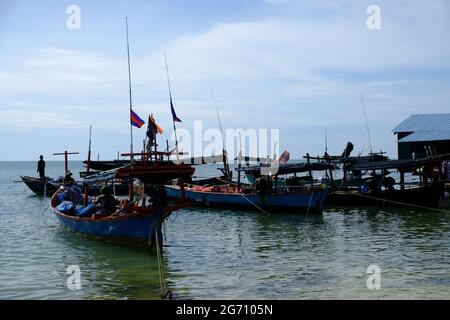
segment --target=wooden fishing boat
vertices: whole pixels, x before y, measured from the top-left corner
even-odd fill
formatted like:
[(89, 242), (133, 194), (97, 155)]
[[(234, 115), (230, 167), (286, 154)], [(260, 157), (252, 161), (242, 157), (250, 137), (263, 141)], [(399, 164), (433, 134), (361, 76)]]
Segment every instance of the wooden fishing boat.
[[(318, 212), (321, 210), (328, 191), (327, 188), (315, 187), (300, 189), (293, 192), (281, 191), (281, 190), (270, 192), (261, 193), (251, 192), (244, 192), (244, 190), (238, 190), (236, 186), (228, 185), (217, 185), (209, 187), (190, 185), (186, 185), (184, 192), (186, 197), (198, 204), (210, 207), (218, 207), (230, 209), (234, 208), (246, 210), (259, 210), (271, 212)], [(174, 198), (181, 198), (182, 192), (178, 185), (166, 185), (167, 195)]]
[[(443, 180), (436, 169), (440, 168), (444, 155), (427, 158), (400, 160), (387, 160), (381, 154), (374, 158), (363, 157), (360, 162), (355, 158), (349, 161), (344, 157), (340, 159), (334, 157), (334, 162), (342, 164), (343, 179), (335, 179), (332, 170), (328, 169), (326, 182), (330, 190), (324, 205), (353, 206), (406, 206), (437, 207), (443, 194), (444, 186)], [(312, 158), (306, 155), (308, 162), (315, 158), (319, 162), (332, 162), (332, 157), (323, 157)], [(405, 177), (406, 173), (420, 177), (420, 181), (406, 181)], [(391, 174), (397, 171), (399, 175), (399, 181)]]
[(38, 195), (45, 195), (45, 196), (54, 194), (59, 188), (61, 184), (61, 183), (57, 182), (52, 179), (48, 178), (46, 180), (42, 180), (38, 178), (27, 176), (20, 176), (21, 180), (28, 186), (28, 188)]
[[(26, 176), (20, 176), (21, 180), (26, 184), (31, 191), (38, 195), (50, 196), (54, 194), (62, 185), (63, 187), (63, 182), (49, 178), (44, 181), (34, 177)], [(120, 196), (128, 194), (129, 186), (127, 182), (122, 181), (112, 184), (108, 181), (106, 186), (112, 194)], [(100, 191), (105, 185), (105, 183), (101, 184), (93, 185), (88, 189), (88, 195), (92, 196), (96, 196), (100, 195)], [(75, 182), (81, 189), (83, 185), (82, 182)]]
[[(444, 195), (444, 182), (436, 168), (440, 168), (442, 160), (440, 156), (429, 158), (414, 159), (402, 160), (387, 160), (356, 163), (347, 166), (346, 170), (360, 174), (362, 172), (372, 172), (374, 179), (367, 181), (359, 181), (360, 188), (355, 188), (347, 185), (345, 180), (338, 184), (334, 182), (326, 202), (327, 205), (362, 206), (408, 206), (438, 207), (440, 198)], [(420, 181), (415, 183), (405, 181), (405, 173), (411, 173), (419, 175)], [(401, 180), (397, 183), (389, 170), (398, 170)], [(375, 179), (380, 177), (383, 179)]]
[(147, 206), (143, 205), (136, 205), (136, 202), (125, 202), (125, 204), (117, 207), (117, 211), (108, 216), (94, 213), (88, 217), (79, 217), (75, 215), (61, 212), (58, 208), (58, 197), (60, 193), (64, 192), (64, 188), (60, 188), (52, 197), (51, 202), (51, 208), (62, 225), (71, 230), (79, 233), (121, 242), (142, 247), (152, 247), (157, 240), (162, 246), (162, 241), (161, 224), (172, 212), (179, 209), (190, 205), (190, 201), (184, 200), (174, 204), (159, 207), (151, 204)]
[(425, 186), (417, 186), (406, 189), (392, 189), (380, 190), (380, 189), (367, 192), (362, 192), (359, 190), (331, 190), (326, 200), (326, 205), (351, 206), (385, 206), (394, 207), (398, 206), (402, 207), (409, 206), (436, 207), (439, 205), (439, 201), (442, 195), (443, 187), (442, 183), (435, 183)]
[[(233, 208), (248, 210), (257, 210), (261, 209), (271, 212), (315, 212), (320, 211), (324, 202), (328, 189), (319, 187), (312, 189), (299, 191), (295, 193), (277, 191), (273, 193), (260, 194), (253, 192), (245, 193), (241, 191), (237, 192), (236, 188), (228, 185), (223, 186), (205, 187), (199, 190), (198, 186), (191, 186), (187, 185), (185, 192), (187, 198), (192, 200), (198, 204), (204, 205), (210, 207)], [(180, 198), (181, 194), (180, 187), (176, 185), (166, 186), (167, 192), (169, 197)]]
[[(163, 184), (177, 176), (183, 182), (183, 178), (192, 174), (194, 170), (190, 165), (178, 165), (165, 163), (160, 164), (156, 161), (151, 161), (146, 157), (150, 155), (143, 153), (122, 154), (132, 156), (143, 156), (141, 160), (136, 160), (137, 165), (126, 166), (105, 172), (87, 176), (82, 184), (85, 191), (91, 190), (93, 184), (100, 184), (113, 179), (126, 179), (130, 182), (128, 187), (129, 197), (121, 199), (121, 204), (116, 206), (116, 211), (105, 214), (93, 205), (93, 199), (88, 198), (87, 193), (70, 198), (74, 208), (68, 212), (64, 212), (59, 207), (64, 199), (60, 199), (60, 195), (64, 193), (67, 187), (61, 186), (51, 198), (51, 208), (61, 223), (70, 230), (89, 235), (122, 241), (135, 245), (151, 247), (157, 240), (162, 246), (161, 224), (173, 211), (191, 205), (190, 201), (182, 197), (179, 201), (172, 203), (166, 200), (166, 192)], [(79, 202), (84, 198), (83, 204)]]

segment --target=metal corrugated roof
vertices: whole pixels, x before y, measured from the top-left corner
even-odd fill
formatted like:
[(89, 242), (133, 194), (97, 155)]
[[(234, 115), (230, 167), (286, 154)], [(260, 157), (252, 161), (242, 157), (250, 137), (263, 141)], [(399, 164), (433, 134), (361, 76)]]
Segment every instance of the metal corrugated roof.
[(395, 133), (402, 132), (407, 132), (430, 131), (450, 131), (450, 113), (446, 114), (416, 114), (412, 115), (397, 126), (391, 131)]
[(399, 143), (406, 142), (414, 142), (431, 141), (450, 140), (450, 130), (448, 131), (424, 131), (411, 133), (411, 134), (403, 138), (398, 141)]

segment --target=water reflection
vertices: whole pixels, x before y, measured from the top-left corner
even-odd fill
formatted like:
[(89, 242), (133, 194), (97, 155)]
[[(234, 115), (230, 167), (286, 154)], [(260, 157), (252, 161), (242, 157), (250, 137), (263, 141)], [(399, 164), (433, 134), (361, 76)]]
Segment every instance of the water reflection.
[[(86, 292), (83, 298), (94, 299), (159, 299), (160, 289), (160, 283), (157, 257), (155, 252), (139, 248), (134, 248), (127, 245), (83, 235), (66, 230), (62, 227), (58, 227), (54, 233), (55, 241), (60, 241), (66, 250), (61, 262), (64, 272), (67, 265), (76, 264), (80, 266), (83, 278), (82, 282)], [(171, 267), (165, 253), (169, 248), (163, 248), (163, 258), (162, 262), (165, 278), (172, 273)], [(170, 289), (172, 282), (168, 281), (166, 285)], [(63, 277), (68, 277), (63, 273)]]

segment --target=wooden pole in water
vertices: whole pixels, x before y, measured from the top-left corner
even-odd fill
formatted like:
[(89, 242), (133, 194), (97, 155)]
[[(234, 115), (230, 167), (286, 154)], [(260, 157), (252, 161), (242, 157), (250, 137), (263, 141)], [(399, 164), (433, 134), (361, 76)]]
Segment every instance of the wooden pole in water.
[(309, 153), (306, 154), (307, 158), (308, 169), (310, 180), (310, 184), (313, 185), (313, 179), (311, 167), (310, 161), (310, 157)]
[(170, 157), (169, 152), (170, 152), (169, 147), (169, 143), (167, 138), (166, 140), (166, 147), (167, 155), (167, 159), (168, 163), (170, 161)]
[(400, 170), (400, 186), (401, 190), (404, 190), (405, 189), (405, 185), (404, 182), (405, 184), (404, 176), (405, 178), (404, 171), (402, 170)]

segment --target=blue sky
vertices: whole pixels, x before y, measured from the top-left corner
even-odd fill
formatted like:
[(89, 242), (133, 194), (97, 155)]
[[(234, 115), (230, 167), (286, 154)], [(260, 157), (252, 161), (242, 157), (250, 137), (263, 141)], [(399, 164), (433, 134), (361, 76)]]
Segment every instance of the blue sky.
[[(0, 160), (36, 160), (41, 153), (48, 159), (59, 159), (50, 155), (66, 149), (80, 152), (78, 159), (83, 159), (87, 152), (89, 125), (93, 125), (93, 154), (105, 159), (115, 158), (118, 151), (127, 151), (129, 147), (128, 88), (124, 17), (128, 15), (130, 35), (134, 110), (143, 117), (152, 112), (165, 131), (163, 139), (170, 138), (172, 128), (164, 64), (164, 52), (168, 56), (175, 108), (183, 123), (178, 126), (192, 131), (194, 120), (202, 120), (205, 128), (218, 126), (210, 91), (213, 87), (224, 128), (280, 129), (280, 148), (289, 150), (294, 159), (307, 153), (322, 154), (324, 149), (324, 130), (328, 132), (328, 148), (331, 153), (341, 153), (347, 141), (354, 142), (356, 152), (368, 152), (369, 148), (360, 96), (364, 96), (373, 149), (387, 151), (391, 156), (396, 157), (396, 139), (389, 130), (413, 113), (449, 113), (450, 83), (450, 3), (444, 0), (424, 1), (277, 0), (119, 1), (0, 1), (0, 145), (2, 149)], [(367, 7), (373, 3), (381, 8), (381, 30), (370, 30), (366, 27)], [(81, 30), (70, 30), (66, 27), (67, 7), (72, 4), (81, 8)], [(136, 145), (140, 145), (145, 133), (143, 128), (134, 131)]]

